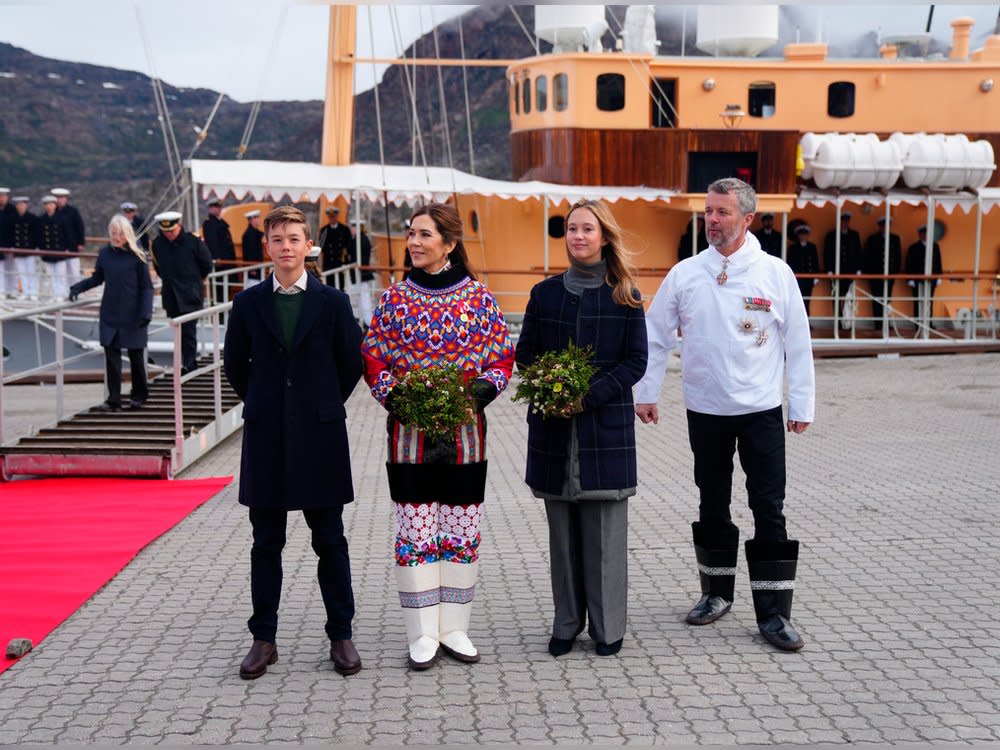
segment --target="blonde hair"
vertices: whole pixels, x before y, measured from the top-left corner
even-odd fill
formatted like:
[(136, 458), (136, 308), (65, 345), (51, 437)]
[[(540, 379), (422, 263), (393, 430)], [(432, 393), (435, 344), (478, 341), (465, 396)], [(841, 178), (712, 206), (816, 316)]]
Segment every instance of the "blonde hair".
[(573, 204), (566, 216), (566, 222), (576, 209), (586, 209), (593, 213), (599, 224), (605, 241), (602, 247), (602, 258), (606, 263), (606, 282), (613, 288), (612, 297), (617, 304), (640, 308), (641, 303), (636, 294), (635, 268), (630, 259), (632, 254), (624, 247), (622, 238), (623, 230), (617, 222), (607, 204), (602, 200), (582, 199)]
[(147, 256), (145, 252), (138, 244), (135, 232), (129, 219), (121, 214), (115, 214), (108, 223), (108, 230), (109, 238), (112, 233), (112, 228), (117, 227), (124, 235), (127, 247), (144, 263), (148, 262)]

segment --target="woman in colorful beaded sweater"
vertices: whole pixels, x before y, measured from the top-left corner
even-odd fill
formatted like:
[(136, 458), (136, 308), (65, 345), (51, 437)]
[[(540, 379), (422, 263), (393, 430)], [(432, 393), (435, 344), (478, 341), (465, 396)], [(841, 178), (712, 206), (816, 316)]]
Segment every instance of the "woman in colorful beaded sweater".
[[(395, 506), (395, 572), (409, 645), (409, 666), (418, 671), (434, 665), (440, 650), (461, 662), (479, 662), (479, 653), (467, 635), (477, 575), (481, 513), (486, 477), (486, 421), (483, 409), (506, 387), (513, 367), (513, 351), (505, 321), (494, 295), (470, 272), (459, 213), (451, 206), (433, 203), (418, 209), (411, 218), (407, 244), (413, 267), (408, 278), (384, 291), (362, 346), (366, 380), (374, 397), (387, 409), (388, 454), (387, 469), (391, 496)], [(477, 407), (474, 422), (457, 428), (448, 439), (434, 439), (412, 425), (403, 424), (394, 412), (394, 388), (405, 373), (417, 368), (456, 366), (463, 370)]]
[(549, 651), (554, 657), (568, 653), (586, 624), (599, 655), (615, 655), (621, 648), (626, 628), (627, 582), (627, 498), (636, 493), (637, 475), (632, 386), (644, 375), (647, 359), (647, 342), (643, 308), (617, 222), (605, 202), (582, 199), (571, 207), (566, 219), (566, 245), (570, 267), (564, 274), (544, 280), (532, 288), (515, 356), (519, 368), (530, 366), (543, 352), (565, 350), (570, 343), (592, 349), (595, 372), (578, 413), (568, 417), (546, 417), (529, 409), (526, 481), (536, 497), (544, 499), (549, 526), (551, 578), (555, 613)]

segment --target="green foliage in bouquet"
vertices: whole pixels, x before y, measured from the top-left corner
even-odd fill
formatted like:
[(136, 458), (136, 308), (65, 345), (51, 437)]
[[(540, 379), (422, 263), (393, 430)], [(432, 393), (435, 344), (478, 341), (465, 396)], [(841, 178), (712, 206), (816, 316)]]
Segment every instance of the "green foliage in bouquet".
[(393, 410), (398, 418), (405, 424), (416, 427), (433, 439), (441, 439), (450, 436), (458, 426), (475, 422), (475, 411), (461, 369), (455, 366), (430, 367), (411, 370), (401, 377), (392, 390)]
[(582, 402), (596, 369), (591, 363), (593, 354), (590, 347), (579, 348), (571, 342), (565, 350), (542, 353), (529, 367), (518, 370), (520, 377), (513, 400), (529, 402), (533, 413), (540, 413), (546, 417), (569, 417), (582, 411)]

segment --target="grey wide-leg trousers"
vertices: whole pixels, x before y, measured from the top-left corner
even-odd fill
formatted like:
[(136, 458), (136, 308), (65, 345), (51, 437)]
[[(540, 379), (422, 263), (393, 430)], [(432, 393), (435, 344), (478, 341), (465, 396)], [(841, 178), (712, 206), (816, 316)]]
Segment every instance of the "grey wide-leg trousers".
[(577, 502), (546, 499), (545, 504), (549, 527), (551, 578), (554, 604), (553, 637), (570, 640), (581, 633), (589, 618), (588, 633), (596, 643), (614, 643), (625, 636), (627, 612), (627, 500), (608, 501), (588, 500)]

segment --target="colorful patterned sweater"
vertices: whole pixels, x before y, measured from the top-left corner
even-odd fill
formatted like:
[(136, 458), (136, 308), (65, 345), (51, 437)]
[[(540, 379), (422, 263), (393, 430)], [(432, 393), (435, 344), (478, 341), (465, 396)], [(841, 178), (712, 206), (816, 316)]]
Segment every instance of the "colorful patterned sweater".
[(383, 404), (398, 378), (411, 369), (422, 367), (456, 365), (466, 372), (468, 378), (478, 378), (489, 381), (500, 392), (507, 386), (514, 363), (513, 351), (506, 322), (496, 300), (485, 285), (468, 277), (460, 267), (436, 276), (414, 272), (410, 279), (392, 286), (383, 293), (362, 346), (366, 380), (374, 397)]

